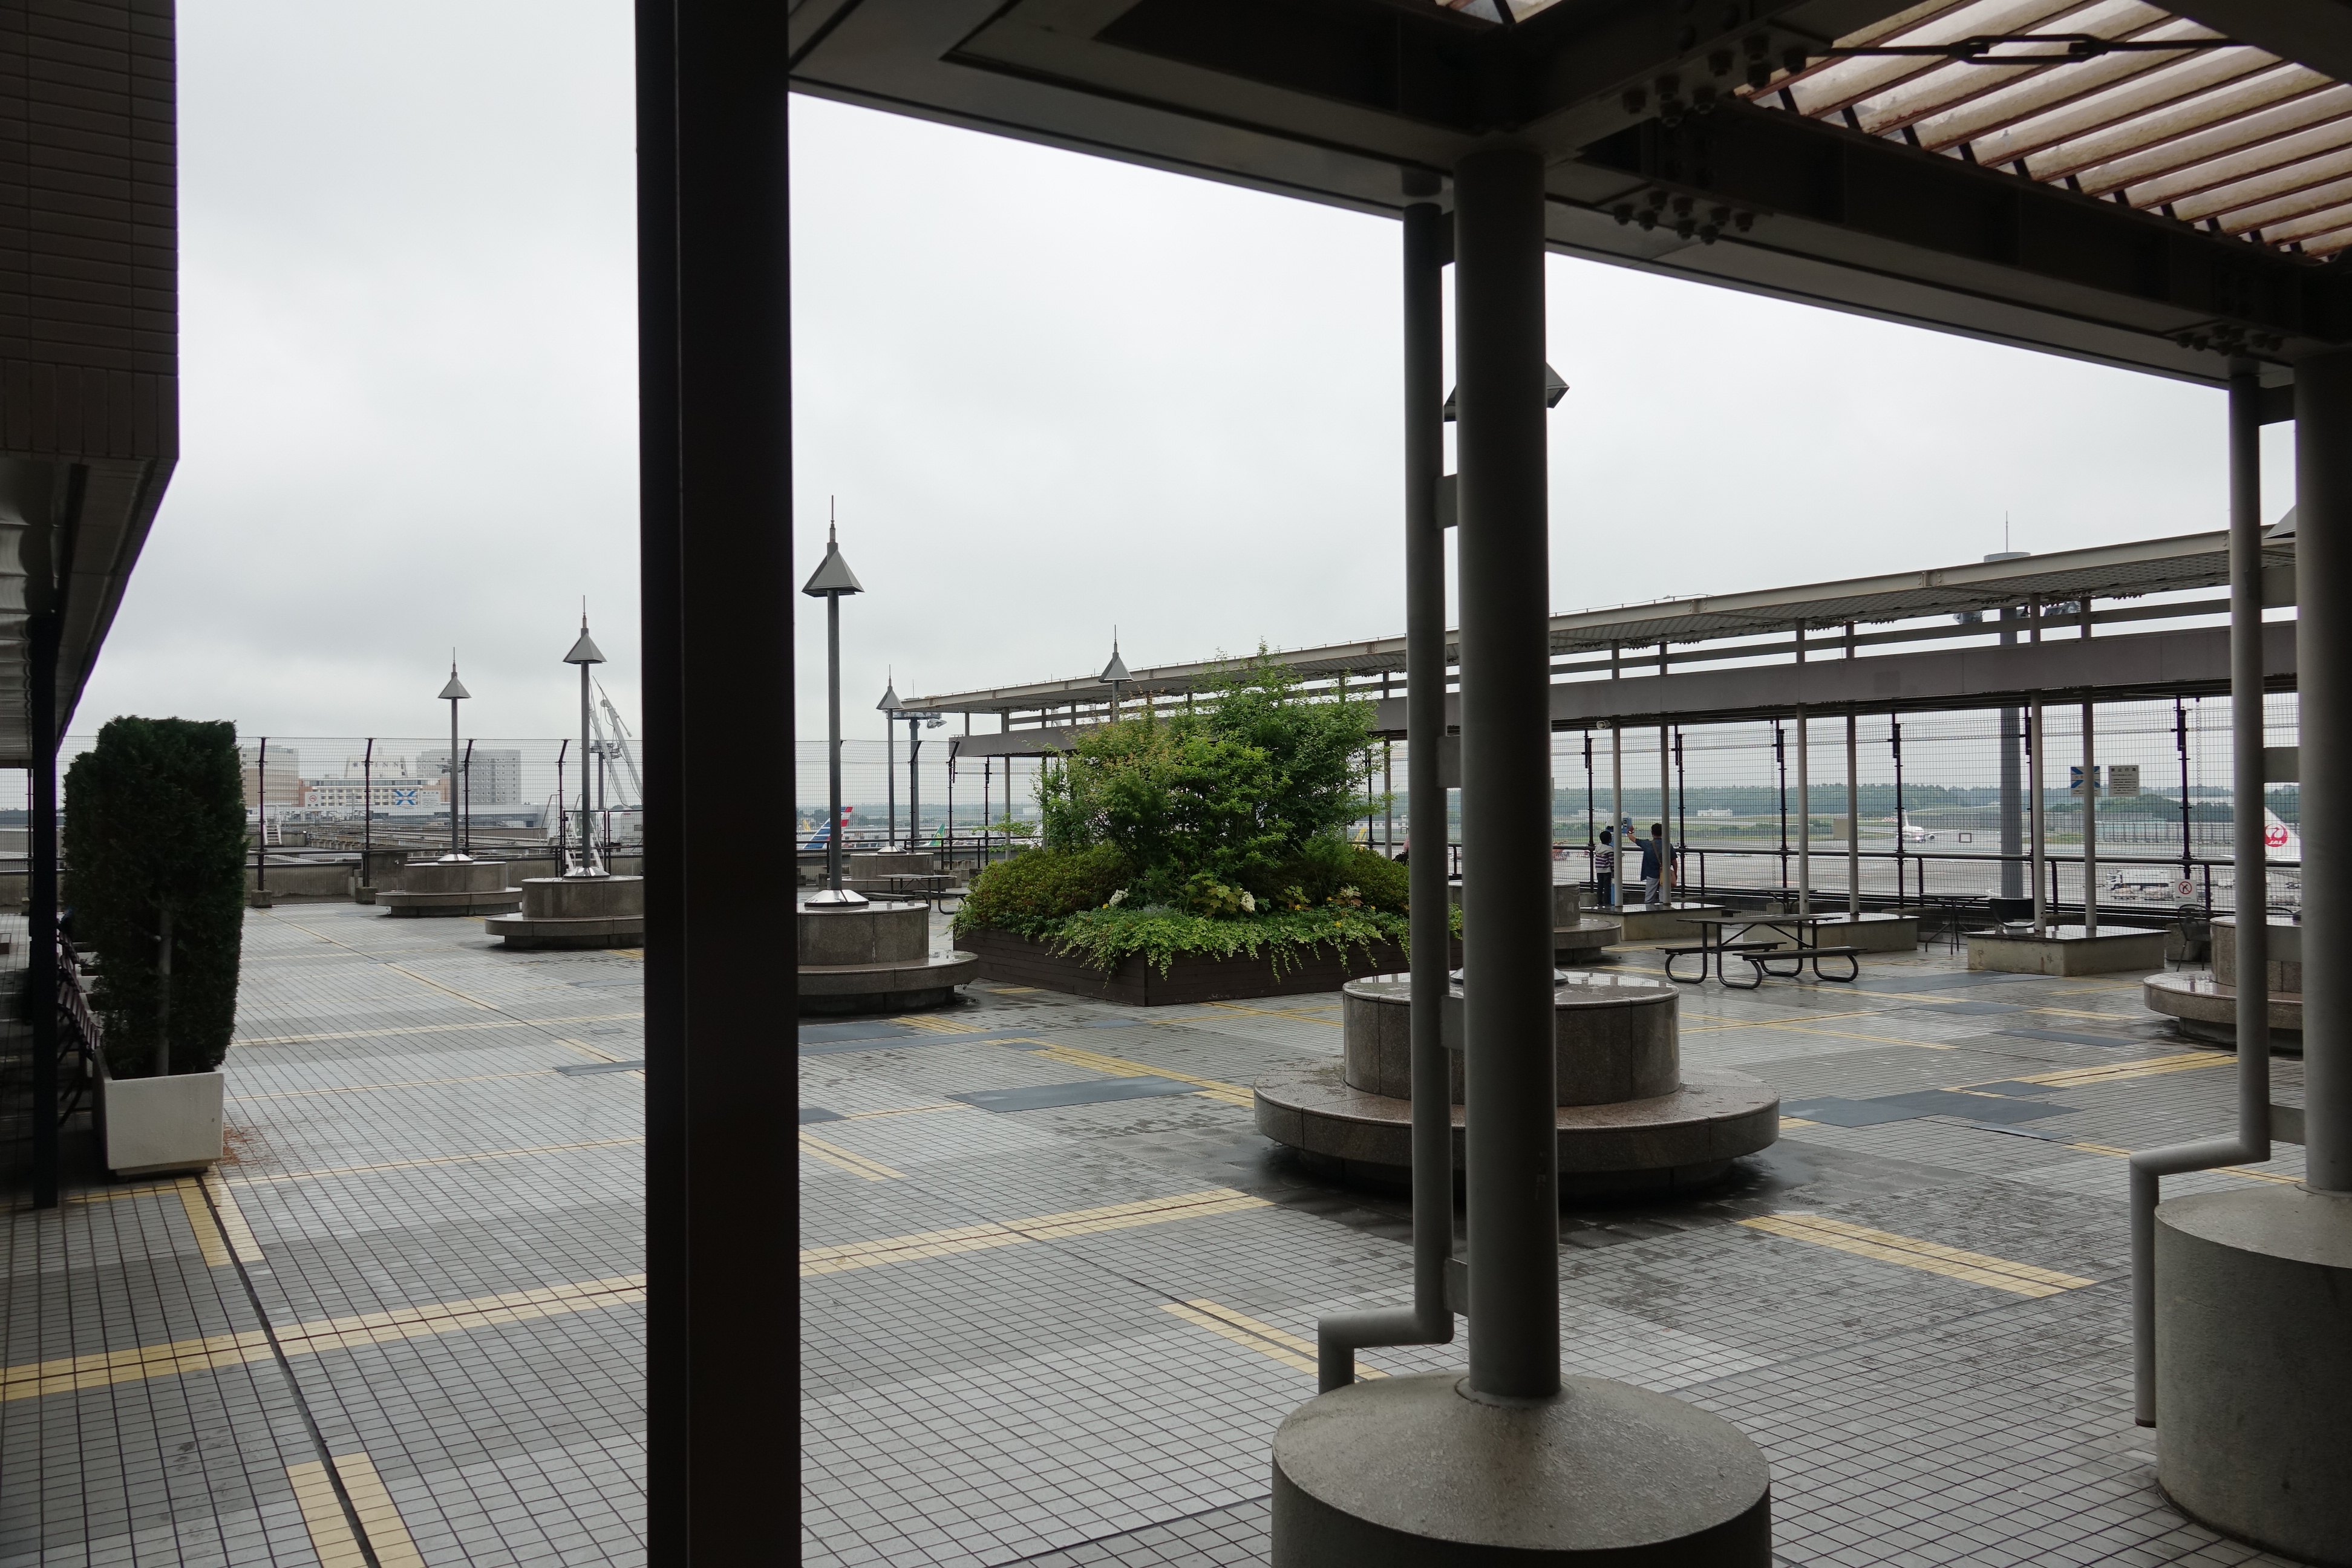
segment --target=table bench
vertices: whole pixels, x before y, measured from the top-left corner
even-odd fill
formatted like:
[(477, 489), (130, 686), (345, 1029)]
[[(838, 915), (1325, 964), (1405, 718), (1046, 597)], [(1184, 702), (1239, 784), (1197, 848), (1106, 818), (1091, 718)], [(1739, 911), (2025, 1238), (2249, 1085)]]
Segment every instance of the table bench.
[[(1776, 978), (1800, 978), (1807, 961), (1811, 961), (1817, 980), (1848, 984), (1859, 978), (1859, 954), (1866, 950), (1853, 946), (1806, 946), (1785, 951), (1744, 951), (1737, 953), (1750, 965), (1753, 977), (1745, 988), (1757, 988), (1767, 974)], [(1840, 977), (1822, 973), (1819, 962), (1823, 958), (1841, 958), (1847, 960), (1850, 973)], [(1768, 967), (1776, 959), (1794, 960), (1791, 969), (1782, 972)], [(1780, 944), (1769, 944), (1776, 950)]]
[[(1726, 942), (1696, 942), (1661, 944), (1659, 951), (1666, 954), (1664, 972), (1667, 978), (1681, 984), (1698, 984), (1704, 981), (1708, 959), (1718, 952), (1745, 957), (1755, 952), (1773, 952), (1784, 950), (1788, 944), (1780, 942), (1758, 940)], [(1702, 972), (1697, 977), (1683, 977), (1675, 973), (1675, 959), (1694, 955), (1701, 956)]]

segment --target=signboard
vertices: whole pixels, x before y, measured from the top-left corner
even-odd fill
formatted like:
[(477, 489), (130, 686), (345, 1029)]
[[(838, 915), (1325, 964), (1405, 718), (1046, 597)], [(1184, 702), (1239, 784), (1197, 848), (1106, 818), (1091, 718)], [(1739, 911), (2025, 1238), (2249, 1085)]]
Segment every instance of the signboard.
[(2106, 769), (2105, 792), (2114, 796), (2137, 796), (2140, 793), (2140, 767), (2137, 764), (2109, 764)]
[[(2084, 778), (2084, 770), (2079, 763), (2069, 767), (2069, 793), (2078, 795), (2083, 793)], [(2105, 793), (2099, 775), (2100, 770), (2094, 768), (2092, 784), (2094, 793)]]

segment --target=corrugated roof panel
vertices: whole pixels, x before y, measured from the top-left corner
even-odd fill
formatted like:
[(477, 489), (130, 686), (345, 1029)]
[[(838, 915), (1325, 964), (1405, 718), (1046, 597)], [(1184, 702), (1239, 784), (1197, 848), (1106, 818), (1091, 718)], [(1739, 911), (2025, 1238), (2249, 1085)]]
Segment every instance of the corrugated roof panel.
[(1967, 0), (1966, 4), (1923, 6), (1835, 42), (1836, 50), (1935, 48), (1948, 55), (1838, 53), (1743, 92), (1757, 102), (1987, 164), (2284, 250), (2321, 258), (2344, 248), (2352, 237), (2352, 88), (2139, 0), (2063, 5), (2046, 0)]

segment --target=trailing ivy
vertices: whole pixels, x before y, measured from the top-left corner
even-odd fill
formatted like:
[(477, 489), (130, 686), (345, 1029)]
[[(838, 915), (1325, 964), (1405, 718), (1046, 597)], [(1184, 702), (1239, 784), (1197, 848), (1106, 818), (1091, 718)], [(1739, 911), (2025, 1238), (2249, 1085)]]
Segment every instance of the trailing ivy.
[(1349, 906), (1328, 906), (1320, 909), (1265, 912), (1237, 917), (1205, 917), (1162, 907), (1093, 909), (1064, 918), (1045, 939), (1056, 954), (1076, 957), (1104, 973), (1115, 972), (1128, 958), (1139, 956), (1164, 977), (1178, 956), (1266, 959), (1276, 978), (1328, 950), (1332, 957), (1343, 958), (1353, 949), (1368, 955), (1378, 944), (1406, 944), (1409, 921), (1402, 914)]

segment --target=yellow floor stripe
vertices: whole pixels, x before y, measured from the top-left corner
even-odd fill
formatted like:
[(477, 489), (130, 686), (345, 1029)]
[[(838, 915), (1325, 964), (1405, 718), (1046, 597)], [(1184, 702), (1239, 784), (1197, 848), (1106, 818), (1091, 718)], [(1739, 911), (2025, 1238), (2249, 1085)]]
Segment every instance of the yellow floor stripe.
[(1953, 1045), (1863, 1034), (1848, 1031), (1835, 1031), (1785, 1023), (1766, 1021), (1758, 1023), (1758, 1027), (1792, 1032), (1936, 1050), (1950, 1050), (1956, 1048)]
[(248, 1095), (235, 1095), (227, 1097), (230, 1103), (257, 1102), (350, 1093), (544, 1077), (556, 1072), (555, 1068), (541, 1068), (530, 1071), (414, 1080), (403, 1080)]
[(640, 1144), (645, 1142), (642, 1135), (391, 1162), (230, 1178), (229, 1185), (252, 1186), (389, 1171), (424, 1168), (528, 1157), (549, 1153)]
[(1163, 1310), (1185, 1321), (1298, 1371), (1313, 1375), (1318, 1373), (1318, 1362), (1311, 1356), (1300, 1354), (1292, 1350), (1232, 1325), (1188, 1305), (1163, 1302)]
[(2043, 1297), (2095, 1284), (2093, 1280), (1810, 1214), (1786, 1214), (1738, 1221), (1741, 1225), (1762, 1231), (2031, 1297)]
[(175, 1193), (178, 1189), (175, 1180), (129, 1187), (114, 1188), (68, 1195), (64, 1201), (69, 1204), (106, 1203), (164, 1193)]
[(1780, 1131), (1785, 1132), (1792, 1129), (1799, 1129), (1816, 1126), (1820, 1124), (1811, 1120), (1783, 1116), (1779, 1121)]
[(315, 1461), (289, 1467), (287, 1471), (320, 1568), (364, 1568), (366, 1560), (355, 1539), (325, 1466)]
[[(2304, 1178), (2295, 1175), (2257, 1171), (2242, 1167), (2217, 1167), (2212, 1173), (2222, 1173), (2281, 1184), (2301, 1185)], [(2133, 1152), (2126, 1149), (2090, 1142), (2070, 1142), (2063, 1146), (2084, 1152), (2115, 1157), (2129, 1158)]]
[(610, 1022), (640, 1019), (646, 1015), (640, 1010), (626, 1013), (566, 1016), (542, 1019), (520, 1019), (352, 1030), (296, 1035), (243, 1037), (231, 1040), (235, 1047), (255, 1047), (483, 1030), (531, 1027), (592, 1022)]
[(2031, 1083), (2053, 1088), (2070, 1088), (2143, 1078), (2202, 1068), (2234, 1061), (2233, 1054), (2210, 1051), (2199, 1051), (2158, 1058), (2144, 1058), (2059, 1070), (2035, 1075), (2021, 1075), (2008, 1081)]
[(842, 1120), (863, 1120), (944, 1111), (969, 1110), (976, 1108), (965, 1103), (923, 1104), (844, 1114)]
[(942, 1017), (929, 1016), (908, 1016), (890, 1018), (888, 1022), (925, 1031), (942, 1034), (963, 1034), (975, 1032), (975, 1024), (969, 1019)]
[(902, 1173), (802, 1130), (799, 1133), (798, 1142), (800, 1152), (823, 1163), (869, 1181), (880, 1181), (904, 1178)]
[[(1310, 1373), (1318, 1372), (1318, 1346), (1313, 1342), (1212, 1300), (1195, 1298), (1181, 1304), (1163, 1303), (1163, 1310), (1266, 1355)], [(1379, 1370), (1359, 1365), (1356, 1373), (1362, 1378), (1379, 1378), (1388, 1375)]]
[(1341, 1019), (1300, 1010), (1268, 1009), (1246, 1006), (1233, 1003), (1211, 1002), (1203, 1005), (1226, 1011), (1262, 1016), (1294, 1021), (1315, 1023), (1336, 1027), (1341, 1026)]
[(1208, 1098), (1245, 1108), (1255, 1105), (1254, 1094), (1247, 1088), (1184, 1073), (1160, 1066), (1109, 1056), (1073, 1047), (1056, 1045), (1031, 1053), (1114, 1077), (1155, 1076), (1198, 1086)]
[(207, 1169), (201, 1179), (204, 1194), (209, 1200), (214, 1219), (233, 1257), (239, 1262), (257, 1263), (263, 1261), (263, 1253), (247, 1221), (236, 1198), (215, 1169)]
[(1229, 1189), (1216, 1188), (1176, 1196), (1003, 1222), (990, 1222), (856, 1243), (805, 1248), (800, 1254), (800, 1273), (805, 1278), (914, 1260), (1269, 1206), (1265, 1201)]
[[(1747, 1028), (1787, 1026), (1782, 1019), (1757, 1019), (1719, 1023), (1683, 1027), (1680, 1032), (1685, 1035)], [(1863, 1009), (1850, 1012), (1808, 1015), (1816, 1021), (1829, 1021), (1844, 1018), (1875, 1016), (1887, 1009)]]
[[(635, 1275), (297, 1324), (279, 1332), (279, 1343), (288, 1356), (378, 1344), (548, 1318), (644, 1300), (645, 1276)], [(0, 1402), (269, 1360), (272, 1355), (267, 1337), (257, 1330), (0, 1368)]]
[[(371, 1460), (363, 1452), (335, 1457), (334, 1462), (378, 1568), (424, 1568), (424, 1561)], [(352, 1530), (325, 1466), (315, 1462), (289, 1467), (288, 1471), (321, 1568), (361, 1568), (367, 1559)]]
[(173, 1184), (205, 1268), (217, 1268), (231, 1262), (232, 1255), (205, 1204), (202, 1190), (194, 1177), (180, 1178)]

